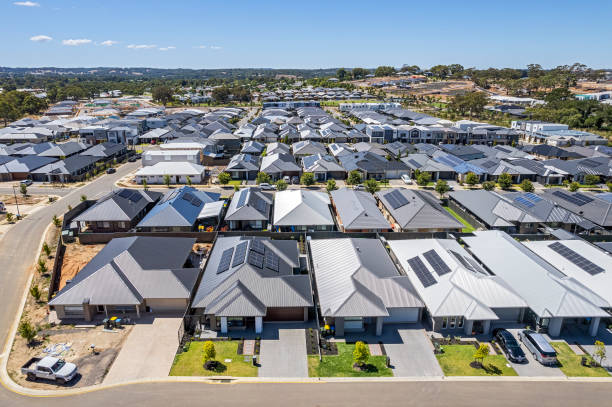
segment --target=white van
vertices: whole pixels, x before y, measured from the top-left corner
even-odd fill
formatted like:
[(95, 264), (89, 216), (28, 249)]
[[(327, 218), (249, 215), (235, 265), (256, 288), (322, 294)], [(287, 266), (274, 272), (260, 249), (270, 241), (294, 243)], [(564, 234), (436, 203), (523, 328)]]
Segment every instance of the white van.
[(554, 349), (542, 334), (528, 330), (523, 330), (518, 333), (519, 338), (521, 341), (532, 354), (537, 361), (544, 365), (552, 365), (557, 364), (557, 355)]

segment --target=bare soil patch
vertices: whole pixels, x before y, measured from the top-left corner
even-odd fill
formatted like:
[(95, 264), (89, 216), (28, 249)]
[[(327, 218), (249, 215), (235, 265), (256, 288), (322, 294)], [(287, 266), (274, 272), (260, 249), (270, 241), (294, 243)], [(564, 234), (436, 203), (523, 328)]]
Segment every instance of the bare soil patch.
[(66, 285), (66, 281), (73, 279), (78, 273), (94, 256), (100, 252), (105, 245), (104, 244), (88, 245), (83, 245), (76, 243), (66, 244), (66, 250), (63, 259), (59, 287), (60, 290)]

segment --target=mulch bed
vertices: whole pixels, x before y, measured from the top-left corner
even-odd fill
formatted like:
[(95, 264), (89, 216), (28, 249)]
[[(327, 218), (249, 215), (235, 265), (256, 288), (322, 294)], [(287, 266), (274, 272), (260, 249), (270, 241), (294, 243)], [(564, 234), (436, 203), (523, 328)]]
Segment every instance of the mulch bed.
[(310, 355), (317, 355), (319, 354), (318, 349), (318, 345), (317, 340), (318, 330), (312, 329), (313, 328), (309, 328), (305, 330), (306, 344), (307, 354)]

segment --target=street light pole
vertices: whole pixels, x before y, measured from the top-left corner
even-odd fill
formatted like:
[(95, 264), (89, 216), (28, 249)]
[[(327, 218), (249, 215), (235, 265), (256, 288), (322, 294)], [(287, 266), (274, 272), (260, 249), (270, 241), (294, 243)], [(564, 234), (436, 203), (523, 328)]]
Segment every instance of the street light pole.
[(20, 214), (18, 202), (16, 193), (15, 189), (15, 185), (12, 185), (15, 199), (15, 201), (17, 212), (17, 219), (20, 219)]

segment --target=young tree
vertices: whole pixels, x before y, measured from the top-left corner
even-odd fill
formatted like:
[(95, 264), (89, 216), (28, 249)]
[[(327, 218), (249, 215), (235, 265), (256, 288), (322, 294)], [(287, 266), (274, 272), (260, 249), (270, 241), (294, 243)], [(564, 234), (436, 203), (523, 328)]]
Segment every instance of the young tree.
[(48, 271), (48, 267), (47, 269), (46, 263), (43, 259), (39, 259), (38, 263), (37, 264), (37, 268), (38, 272), (42, 274), (46, 274)]
[(330, 192), (337, 189), (336, 182), (334, 179), (329, 179), (327, 182), (326, 186), (326, 190), (329, 192)]
[(436, 183), (435, 186), (435, 190), (439, 193), (440, 197), (443, 197), (445, 193), (449, 191), (451, 189), (450, 188), (447, 182), (443, 180), (439, 179)]
[(216, 355), (216, 352), (214, 344), (212, 341), (206, 341), (203, 346), (203, 352), (204, 362), (208, 362), (215, 359)]
[(143, 188), (146, 192), (148, 190), (148, 186), (147, 181), (143, 179), (142, 182)]
[(367, 192), (373, 194), (381, 189), (378, 182), (374, 179), (369, 179), (364, 182), (364, 186)]
[(533, 192), (535, 189), (532, 182), (530, 180), (526, 179), (521, 182), (520, 187), (524, 192)]
[(45, 241), (42, 246), (42, 250), (49, 259), (51, 256), (51, 250), (47, 243)]
[(14, 215), (12, 213), (8, 212), (6, 214), (6, 219), (8, 223), (12, 223), (14, 220)]
[(60, 227), (62, 223), (60, 219), (56, 216), (58, 215), (54, 215), (52, 221), (55, 227)]
[(26, 340), (28, 345), (30, 345), (36, 336), (37, 332), (34, 326), (29, 322), (27, 320), (23, 320), (19, 325), (18, 330), (19, 335)]
[(494, 190), (495, 186), (495, 183), (492, 181), (486, 181), (482, 183), (482, 186), (484, 190), (489, 191)]
[(479, 183), (479, 178), (476, 174), (472, 172), (468, 172), (466, 175), (465, 179), (465, 183), (466, 183), (471, 186), (473, 186)]
[(38, 286), (39, 285), (34, 285), (30, 288), (29, 292), (32, 296), (37, 302), (40, 301), (41, 295), (42, 294)]
[(578, 191), (580, 187), (580, 184), (578, 182), (574, 181), (575, 182), (571, 182), (568, 187), (569, 191), (574, 192)]
[(598, 340), (596, 341), (595, 342), (595, 349), (594, 353), (595, 357), (599, 359), (599, 365), (600, 363), (600, 366), (607, 357), (606, 352), (606, 347), (604, 343)]
[(347, 184), (351, 185), (355, 185), (361, 183), (362, 179), (360, 172), (356, 170), (352, 170), (349, 174), (348, 178), (347, 179)]
[(586, 175), (585, 176), (585, 184), (590, 185), (595, 185), (600, 183), (600, 177), (597, 175), (592, 174), (588, 174)]
[(431, 180), (431, 173), (427, 172), (420, 172), (417, 177), (416, 180), (418, 185), (421, 186), (426, 186)]
[(612, 192), (612, 182), (609, 182), (606, 184), (609, 190), (609, 192)]
[(266, 183), (270, 183), (271, 179), (269, 175), (267, 173), (263, 172), (258, 172), (257, 176), (256, 177), (256, 182), (257, 184)]
[(85, 195), (81, 195), (80, 200), (82, 202), (86, 201), (87, 200), (87, 196)]
[(218, 175), (218, 179), (219, 183), (223, 185), (227, 185), (230, 182), (231, 178), (230, 174), (226, 172), (223, 172)]
[(353, 360), (355, 365), (360, 367), (364, 366), (367, 362), (370, 356), (369, 348), (365, 343), (361, 341), (356, 341), (353, 353)]
[(490, 352), (490, 348), (487, 344), (481, 343), (476, 351), (473, 356), (476, 362), (480, 363), (481, 366), (484, 362), (484, 359), (488, 356)]
[(283, 191), (287, 189), (287, 182), (282, 179), (281, 179), (276, 182), (277, 190), (278, 191)]
[(27, 196), (27, 185), (25, 183), (21, 183), (20, 186), (20, 191), (21, 193), (24, 197)]
[(512, 178), (509, 174), (504, 172), (505, 173), (500, 174), (498, 178), (498, 182), (501, 188), (505, 190), (505, 189), (509, 189), (512, 185)]
[(241, 188), (237, 185), (234, 185), (233, 188), (235, 192), (239, 191), (240, 189)]
[(186, 182), (188, 186), (192, 186), (192, 182), (190, 177), (188, 176), (186, 176)]
[(312, 173), (306, 172), (304, 173), (303, 173), (300, 179), (301, 184), (305, 185), (306, 186), (310, 186), (314, 184), (315, 183), (314, 174)]
[(171, 180), (170, 175), (166, 174), (163, 177), (164, 184), (169, 188), (170, 186)]

